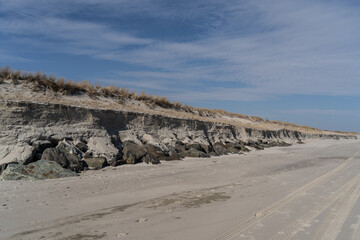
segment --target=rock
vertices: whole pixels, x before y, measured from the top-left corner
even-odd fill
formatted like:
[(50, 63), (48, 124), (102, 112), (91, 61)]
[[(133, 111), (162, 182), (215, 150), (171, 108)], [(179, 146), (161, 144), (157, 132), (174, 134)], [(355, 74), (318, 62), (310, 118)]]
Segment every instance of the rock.
[[(242, 149), (242, 146), (240, 144), (236, 143), (227, 143), (226, 145), (225, 143), (225, 148), (227, 149), (229, 153), (241, 153)], [(245, 149), (245, 146), (244, 147)]]
[(205, 152), (203, 148), (202, 148), (200, 144), (196, 143), (191, 143), (193, 144), (185, 144), (185, 146), (186, 150), (190, 150), (191, 148), (195, 149), (199, 151)]
[(200, 144), (201, 147), (206, 154), (210, 154), (213, 150), (211, 145)]
[(166, 156), (164, 152), (158, 147), (150, 144), (146, 144), (145, 146), (146, 152), (159, 160), (163, 160), (166, 159)]
[(35, 147), (36, 151), (40, 152), (41, 153), (46, 149), (51, 147), (53, 146), (51, 142), (48, 140), (37, 140), (31, 144), (33, 145), (31, 146)]
[(64, 168), (69, 168), (70, 166), (70, 164), (66, 156), (56, 148), (46, 148), (41, 157), (41, 160), (44, 160), (53, 161), (57, 163)]
[(184, 143), (180, 141), (176, 141), (175, 146), (175, 148), (178, 153), (185, 152), (186, 150), (185, 144)]
[(28, 164), (32, 162), (33, 162), (35, 155), (36, 151), (34, 147), (24, 142), (14, 145), (4, 146), (0, 146), (0, 165), (7, 163), (15, 162), (21, 164)]
[(66, 167), (73, 171), (79, 172), (83, 170), (84, 170), (85, 165), (83, 161), (82, 162), (83, 154), (78, 148), (77, 148), (68, 141), (66, 140), (64, 140), (60, 142), (56, 148), (59, 151), (65, 156), (69, 163), (69, 165), (70, 166)]
[(181, 158), (181, 157), (176, 150), (176, 148), (172, 146), (168, 146), (168, 151), (166, 155), (167, 155), (166, 159), (164, 160), (180, 160)]
[(64, 139), (63, 141), (59, 142), (59, 143), (56, 147), (56, 149), (65, 154), (65, 155), (70, 154), (70, 155), (74, 155), (81, 159), (83, 156), (83, 152), (71, 143), (68, 141)]
[(88, 147), (86, 143), (80, 141), (76, 144), (75, 145), (78, 149), (84, 153), (88, 150)]
[(142, 159), (142, 161), (148, 164), (150, 163), (155, 164), (159, 164), (160, 162), (158, 158), (154, 156), (150, 153), (147, 153)]
[(69, 169), (73, 171), (79, 172), (83, 170), (84, 170), (85, 165), (83, 161), (82, 162), (83, 153), (69, 142), (66, 140), (60, 142), (56, 148), (46, 148), (41, 157), (42, 160), (46, 160), (53, 161), (57, 163), (64, 168)]
[(5, 169), (6, 169), (9, 164), (18, 164), (14, 162), (10, 163), (5, 163), (0, 165), (0, 176)]
[(263, 146), (257, 142), (253, 141), (252, 142), (251, 140), (247, 142), (246, 145), (254, 148), (259, 150), (263, 150), (264, 148), (264, 146)]
[(60, 165), (53, 161), (39, 160), (39, 161), (32, 163), (28, 165), (16, 164), (9, 164), (7, 168), (3, 172), (1, 176), (2, 180), (33, 180), (50, 179), (66, 177), (76, 176), (77, 174), (67, 169), (62, 168)]
[(87, 165), (90, 170), (97, 170), (105, 167), (106, 165), (107, 167), (107, 163), (106, 158), (102, 158), (100, 157), (98, 158), (85, 158), (84, 161), (85, 161)]
[(123, 147), (122, 151), (123, 155), (123, 159), (129, 164), (134, 164), (141, 161), (142, 157), (146, 156), (146, 152), (143, 146), (140, 146), (135, 143), (135, 142), (130, 141), (126, 141), (123, 143)]
[(206, 157), (210, 157), (209, 155), (203, 152), (193, 148), (190, 149), (182, 153), (181, 154), (185, 157), (195, 157), (197, 158), (202, 157), (202, 158)]
[(226, 147), (226, 145), (220, 142), (218, 142), (214, 144), (213, 147), (214, 151), (219, 155), (224, 155), (229, 153), (229, 152)]
[(110, 137), (91, 137), (88, 141), (87, 145), (89, 153), (90, 152), (92, 152), (92, 156), (95, 157), (104, 157), (110, 165), (114, 166), (118, 164), (118, 160), (120, 160), (121, 154), (118, 148), (114, 146), (114, 145), (111, 141)]

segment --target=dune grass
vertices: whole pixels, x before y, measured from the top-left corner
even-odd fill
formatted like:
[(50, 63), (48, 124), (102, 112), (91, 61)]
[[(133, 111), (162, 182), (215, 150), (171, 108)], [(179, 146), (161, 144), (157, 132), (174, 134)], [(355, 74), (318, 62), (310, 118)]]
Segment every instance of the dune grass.
[(151, 95), (149, 95), (144, 91), (139, 94), (133, 92), (126, 88), (121, 88), (114, 86), (107, 86), (103, 87), (98, 85), (95, 86), (87, 81), (77, 82), (70, 80), (66, 80), (63, 78), (58, 78), (52, 75), (49, 76), (40, 72), (35, 73), (18, 71), (15, 71), (7, 67), (0, 68), (0, 84), (9, 79), (13, 84), (30, 83), (32, 90), (36, 91), (47, 90), (66, 95), (86, 94), (92, 98), (96, 98), (101, 96), (118, 100), (123, 100), (130, 99), (143, 102), (151, 107), (156, 107), (156, 106), (167, 109), (171, 109), (200, 116), (201, 117), (208, 117), (225, 116), (233, 118), (239, 118), (249, 120), (253, 122), (272, 124), (285, 127), (294, 127), (312, 130), (320, 130), (318, 129), (306, 126), (300, 126), (292, 123), (286, 122), (266, 120), (257, 116), (249, 116), (237, 113), (231, 113), (221, 109), (211, 109), (194, 107), (177, 102), (171, 102), (168, 98)]

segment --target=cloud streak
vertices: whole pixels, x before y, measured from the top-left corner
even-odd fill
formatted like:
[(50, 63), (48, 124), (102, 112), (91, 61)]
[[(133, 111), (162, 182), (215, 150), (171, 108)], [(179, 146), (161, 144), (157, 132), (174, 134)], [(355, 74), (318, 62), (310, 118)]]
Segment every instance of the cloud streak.
[[(360, 21), (359, 6), (350, 5), (345, 2), (303, 1), (227, 1), (220, 4), (216, 1), (183, 1), (171, 3), (167, 1), (112, 1), (86, 0), (65, 1), (59, 6), (49, 1), (15, 0), (2, 3), (0, 13), (5, 14), (0, 23), (0, 37), (11, 39), (21, 45), (28, 45), (45, 52), (56, 52), (89, 56), (95, 59), (125, 63), (134, 66), (137, 70), (128, 70), (116, 71), (121, 83), (134, 87), (141, 87), (166, 92), (165, 86), (169, 88), (175, 98), (197, 101), (218, 100), (257, 101), (273, 97), (296, 94), (323, 95), (360, 95), (360, 33), (357, 26)], [(138, 19), (143, 18), (143, 22), (157, 20), (169, 27), (184, 29), (184, 35), (188, 35), (185, 41), (149, 34), (145, 37), (137, 22), (124, 22), (124, 19)], [(83, 17), (93, 14), (93, 20)], [(89, 9), (88, 14), (78, 15)]]

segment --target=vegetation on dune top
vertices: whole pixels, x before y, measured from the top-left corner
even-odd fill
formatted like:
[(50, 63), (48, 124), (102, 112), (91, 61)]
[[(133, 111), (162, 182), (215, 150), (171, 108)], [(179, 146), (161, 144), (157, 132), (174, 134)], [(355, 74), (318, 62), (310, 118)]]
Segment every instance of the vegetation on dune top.
[(265, 119), (255, 116), (249, 116), (237, 113), (231, 113), (224, 110), (203, 108), (194, 107), (176, 102), (169, 101), (166, 97), (162, 97), (146, 94), (144, 91), (139, 94), (130, 91), (129, 89), (112, 86), (107, 86), (103, 87), (98, 85), (95, 86), (87, 81), (77, 82), (70, 80), (66, 80), (63, 78), (57, 78), (52, 75), (49, 76), (40, 72), (35, 73), (18, 71), (14, 71), (8, 67), (0, 68), (0, 84), (7, 80), (11, 80), (14, 85), (20, 84), (24, 82), (26, 83), (30, 83), (34, 91), (45, 90), (45, 89), (66, 95), (86, 94), (92, 98), (105, 97), (123, 100), (131, 99), (143, 102), (150, 106), (157, 106), (168, 109), (173, 109), (179, 111), (183, 111), (205, 117), (212, 117), (215, 115), (219, 115), (250, 120), (254, 122), (260, 122), (274, 124), (286, 127), (286, 126), (306, 128), (312, 130), (320, 130), (306, 126), (299, 126), (295, 124), (287, 122), (265, 120)]

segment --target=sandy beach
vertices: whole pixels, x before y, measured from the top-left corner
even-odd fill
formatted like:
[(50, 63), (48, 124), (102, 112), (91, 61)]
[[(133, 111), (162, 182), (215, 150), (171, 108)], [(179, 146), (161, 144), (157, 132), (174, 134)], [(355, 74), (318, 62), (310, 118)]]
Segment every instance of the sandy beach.
[[(304, 144), (295, 145), (288, 147), (276, 147), (244, 154), (205, 158), (186, 158), (181, 161), (164, 161), (159, 165), (140, 164), (106, 168), (98, 171), (87, 171), (76, 177), (52, 180), (32, 181), (0, 181), (0, 239), (70, 239), (74, 240), (97, 239), (295, 239), (310, 239), (314, 236), (327, 239), (358, 239), (360, 228), (359, 220), (360, 204), (358, 200), (360, 194), (358, 173), (360, 168), (359, 154), (360, 144), (358, 140), (312, 140)], [(335, 229), (331, 236), (326, 236), (329, 227)], [(332, 222), (333, 217), (340, 213), (338, 223)]]

